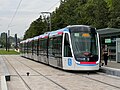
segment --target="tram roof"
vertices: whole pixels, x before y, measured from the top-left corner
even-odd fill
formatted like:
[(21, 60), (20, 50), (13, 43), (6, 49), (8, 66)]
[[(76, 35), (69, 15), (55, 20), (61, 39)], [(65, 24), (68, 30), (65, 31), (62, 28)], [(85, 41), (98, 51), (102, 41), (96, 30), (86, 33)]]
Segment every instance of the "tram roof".
[(68, 29), (67, 28), (63, 28), (61, 29), (57, 29), (59, 30), (49, 32), (49, 37), (55, 36), (59, 36), (60, 35), (64, 32), (68, 32)]
[(58, 36), (62, 34), (64, 32), (69, 32), (69, 30), (67, 29), (74, 27), (89, 27), (91, 26), (83, 25), (70, 25), (64, 28), (53, 31), (49, 32), (47, 32), (47, 36), (49, 33), (49, 37)]
[(44, 33), (44, 34), (38, 36), (38, 39), (43, 38), (47, 38), (48, 37), (48, 33)]
[(37, 40), (39, 37), (40, 36), (37, 36), (33, 37), (33, 40)]
[(35, 38), (30, 38), (29, 37), (28, 42), (30, 42)]
[(67, 27), (67, 28), (78, 27), (91, 27), (87, 25), (70, 25), (68, 26)]
[(50, 37), (58, 36), (65, 32), (69, 32), (69, 30), (67, 29), (74, 27), (91, 27), (87, 25), (70, 25), (64, 28), (53, 31), (49, 32), (45, 32), (44, 34), (37, 36), (36, 36), (32, 38), (27, 39), (21, 42), (22, 43), (28, 42), (34, 40), (36, 40), (42, 38), (47, 38), (49, 34), (49, 38)]
[(19, 42), (22, 43), (24, 43), (24, 41)]

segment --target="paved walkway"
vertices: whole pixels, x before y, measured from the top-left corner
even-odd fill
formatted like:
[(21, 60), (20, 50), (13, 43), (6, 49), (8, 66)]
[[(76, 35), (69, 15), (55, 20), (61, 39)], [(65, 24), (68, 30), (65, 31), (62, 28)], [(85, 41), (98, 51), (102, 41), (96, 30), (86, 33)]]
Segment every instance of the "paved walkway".
[(118, 76), (120, 77), (120, 63), (114, 62), (116, 61), (108, 61), (108, 65), (101, 66), (101, 71), (108, 74)]
[(107, 66), (104, 67), (108, 67), (113, 68), (120, 69), (120, 63), (118, 63), (114, 61), (109, 61)]
[[(81, 72), (77, 73), (71, 72), (71, 73), (61, 70), (54, 68), (44, 64), (35, 62), (19, 56), (4, 56), (7, 58), (5, 62), (10, 72), (11, 76), (11, 81), (9, 82), (7, 82), (8, 89), (11, 90), (28, 90), (27, 86), (28, 88), (29, 86), (30, 90), (94, 90), (92, 89), (99, 90), (120, 90), (120, 84), (119, 86), (120, 80), (120, 78), (116, 77), (107, 76), (106, 74), (91, 74), (89, 75)], [(28, 77), (26, 74), (29, 70), (30, 75)], [(13, 68), (14, 66), (15, 70)], [(25, 83), (23, 81), (24, 79)], [(19, 76), (18, 74), (19, 72)]]
[(1, 90), (1, 72), (2, 70), (1, 65), (1, 61), (0, 64), (0, 90)]

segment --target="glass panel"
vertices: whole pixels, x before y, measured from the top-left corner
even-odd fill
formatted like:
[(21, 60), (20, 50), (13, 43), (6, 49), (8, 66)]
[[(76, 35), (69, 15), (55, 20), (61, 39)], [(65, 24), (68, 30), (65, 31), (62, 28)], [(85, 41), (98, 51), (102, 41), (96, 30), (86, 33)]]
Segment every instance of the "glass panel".
[(32, 53), (32, 41), (30, 42), (28, 42), (28, 53)]
[(60, 58), (62, 57), (62, 36), (57, 36), (59, 37), (54, 37), (49, 39), (49, 49), (48, 47), (49, 56), (52, 56)]
[(74, 55), (77, 61), (92, 61), (90, 62), (94, 61), (97, 61), (98, 59), (98, 50), (97, 39), (97, 35), (94, 30), (94, 33), (93, 31), (92, 33), (93, 29), (88, 28), (88, 31), (86, 27), (84, 32), (83, 27), (81, 32), (80, 29), (77, 29), (76, 31), (76, 28), (74, 33), (74, 29), (72, 30), (70, 31), (72, 31), (71, 34), (71, 38), (72, 44)]
[(68, 34), (65, 34), (64, 47), (64, 57), (72, 57), (71, 51), (70, 47), (69, 38)]
[(53, 38), (50, 38), (49, 41), (49, 45), (48, 50), (49, 56), (53, 56), (52, 50), (53, 46)]
[(37, 56), (37, 52), (38, 40), (35, 40), (34, 43), (34, 52)]
[(39, 49), (38, 53), (42, 55), (47, 55), (47, 39), (45, 38), (43, 39), (39, 39), (39, 42), (38, 51)]

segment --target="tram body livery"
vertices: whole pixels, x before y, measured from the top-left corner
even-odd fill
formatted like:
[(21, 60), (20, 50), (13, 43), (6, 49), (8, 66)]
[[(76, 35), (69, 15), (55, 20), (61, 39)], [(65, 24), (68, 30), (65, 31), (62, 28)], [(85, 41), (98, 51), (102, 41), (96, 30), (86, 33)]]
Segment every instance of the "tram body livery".
[(20, 42), (20, 46), (21, 56), (32, 59), (33, 60), (45, 63), (52, 66), (60, 68), (66, 70), (73, 70), (88, 71), (99, 70), (100, 58), (100, 51), (99, 36), (97, 32), (96, 33), (96, 29), (89, 26), (83, 25), (73, 25), (71, 26), (65, 27), (65, 28), (54, 31), (48, 32), (44, 34), (37, 36), (33, 38), (28, 39)]

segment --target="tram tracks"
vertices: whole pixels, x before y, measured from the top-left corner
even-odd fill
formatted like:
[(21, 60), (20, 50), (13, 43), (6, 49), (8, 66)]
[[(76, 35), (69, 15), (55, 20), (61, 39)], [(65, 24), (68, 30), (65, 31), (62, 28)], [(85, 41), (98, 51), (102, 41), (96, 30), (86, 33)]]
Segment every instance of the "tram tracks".
[(84, 77), (97, 82), (110, 86), (115, 88), (120, 89), (120, 87), (113, 85), (103, 81), (96, 79), (83, 75), (82, 77)]
[[(90, 80), (94, 81), (107, 85), (115, 88), (120, 89), (120, 87), (118, 86), (116, 86), (112, 84), (110, 84), (104, 81), (100, 80), (98, 79), (100, 78), (97, 79), (90, 77), (91, 74), (86, 75), (76, 74), (74, 75), (80, 76), (81, 75), (81, 76)], [(103, 76), (107, 78), (110, 77), (105, 75), (104, 75), (98, 72), (94, 72), (97, 74), (95, 75)], [(73, 74), (74, 74), (74, 73), (73, 72)], [(119, 78), (119, 80), (120, 80), (120, 79)]]
[[(120, 89), (120, 87), (114, 84), (107, 82), (103, 80), (103, 81), (98, 78), (95, 78), (91, 76), (93, 75), (94, 77), (94, 73), (92, 74), (90, 73), (89, 75), (85, 75), (88, 73), (85, 74), (85, 73), (81, 75), (81, 73), (77, 73), (71, 72), (73, 73), (70, 72), (66, 72), (68, 73), (72, 73), (70, 74), (76, 75), (80, 77), (82, 77), (93, 81), (98, 82), (105, 85), (116, 88), (116, 89)], [(18, 59), (21, 59), (17, 57), (18, 58), (15, 57), (13, 57), (17, 59), (16, 60), (18, 60), (18, 62), (19, 62), (29, 68), (34, 71), (48, 80), (60, 87), (62, 88), (60, 89), (67, 90), (67, 88), (66, 88), (53, 80), (48, 77), (49, 76), (44, 75), (37, 70), (36, 71), (34, 67), (34, 69), (23, 62), (22, 63), (23, 59), (22, 61), (19, 60)], [(98, 77), (101, 76), (101, 77), (104, 76), (102, 77), (107, 78), (111, 76), (104, 75), (98, 72), (97, 73), (96, 71), (95, 76), (97, 75)], [(31, 90), (33, 89), (28, 89)], [(115, 77), (114, 79), (116, 79)]]
[[(18, 60), (18, 62), (19, 62), (24, 65), (38, 74), (43, 77), (50, 81), (59, 87), (63, 90), (67, 90), (67, 89), (58, 83), (51, 79), (45, 75), (41, 73), (29, 66)], [(25, 80), (23, 79), (22, 75), (19, 74), (19, 73), (12, 64), (8, 61), (6, 57), (4, 55), (3, 59), (4, 57), (4, 61), (5, 59), (15, 71), (21, 79), (25, 85), (28, 89), (28, 90), (32, 90)]]
[(13, 69), (17, 74), (23, 82), (28, 90), (32, 90), (25, 80), (23, 78), (15, 68), (7, 59), (5, 56), (2, 56), (3, 60), (6, 60)]
[[(110, 84), (104, 81), (101, 81), (101, 80), (90, 77), (90, 74), (86, 75), (82, 75), (82, 77), (86, 78), (90, 80), (91, 80), (104, 84), (115, 88), (120, 89), (120, 87)], [(99, 72), (96, 72), (96, 74), (101, 76), (108, 77), (108, 76), (100, 74)], [(72, 74), (74, 74), (73, 72)], [(77, 75), (76, 73), (75, 75)], [(21, 61), (21, 63), (22, 63), (22, 62)], [(24, 64), (24, 63), (23, 62), (23, 64)], [(29, 66), (28, 65), (28, 67), (29, 67)], [(39, 73), (39, 72), (38, 71), (38, 73)], [(80, 76), (80, 75), (79, 74), (79, 76)]]

